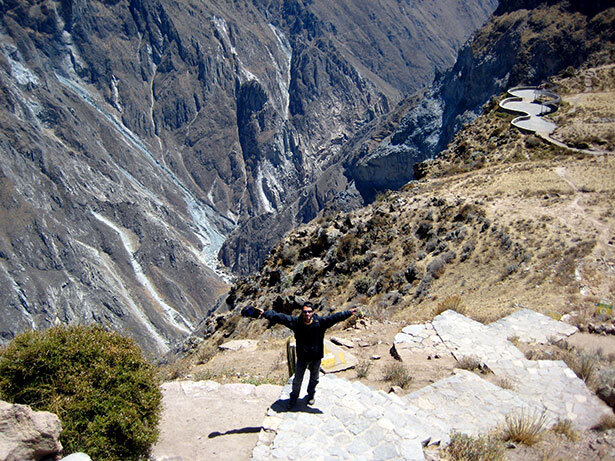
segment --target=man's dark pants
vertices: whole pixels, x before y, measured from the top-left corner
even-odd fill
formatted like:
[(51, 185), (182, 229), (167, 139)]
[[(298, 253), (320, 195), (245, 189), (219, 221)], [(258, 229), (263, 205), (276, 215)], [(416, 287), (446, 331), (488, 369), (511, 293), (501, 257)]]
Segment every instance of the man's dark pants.
[(310, 398), (314, 396), (315, 390), (319, 380), (319, 372), (321, 363), (321, 359), (306, 361), (298, 358), (296, 363), (295, 374), (292, 385), (292, 391), (290, 397), (291, 401), (296, 401), (298, 397), (306, 368), (309, 368), (310, 372), (310, 377), (307, 390), (308, 395)]

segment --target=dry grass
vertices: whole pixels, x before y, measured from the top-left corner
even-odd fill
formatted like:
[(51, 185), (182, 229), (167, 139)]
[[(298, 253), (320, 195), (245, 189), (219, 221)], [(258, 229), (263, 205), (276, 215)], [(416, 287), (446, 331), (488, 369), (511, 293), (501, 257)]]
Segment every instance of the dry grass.
[(169, 364), (158, 367), (157, 374), (161, 381), (170, 381), (182, 378), (186, 376), (189, 372), (190, 368), (184, 361), (178, 360)]
[(535, 413), (531, 414), (524, 411), (517, 414), (510, 414), (506, 416), (504, 425), (501, 430), (501, 436), (503, 440), (523, 444), (529, 446), (536, 444), (542, 437), (546, 429), (546, 416), (545, 412), (538, 414)]
[(592, 384), (598, 370), (601, 359), (601, 352), (597, 353), (591, 353), (581, 352), (564, 341), (557, 343), (558, 349), (550, 351), (539, 349), (530, 349), (525, 352), (525, 355), (528, 360), (563, 360), (574, 373), (588, 385)]
[(449, 444), (443, 451), (447, 458), (454, 461), (496, 461), (504, 459), (504, 448), (502, 444), (495, 435), (485, 435), (475, 437), (455, 432), (451, 434), (451, 440)]
[(393, 362), (386, 365), (383, 369), (383, 375), (382, 379), (402, 388), (406, 387), (413, 379), (409, 371), (406, 366), (401, 363), (397, 362)]
[(218, 347), (214, 344), (208, 343), (202, 343), (199, 347), (197, 351), (194, 355), (195, 360), (197, 365), (205, 364), (215, 356), (218, 351)]
[(497, 385), (503, 389), (509, 390), (513, 390), (516, 388), (516, 384), (512, 379), (508, 378), (499, 378), (496, 383)]
[(282, 368), (287, 364), (287, 360), (286, 359), (287, 355), (283, 352), (280, 352), (276, 357), (269, 370), (271, 374), (272, 373)]
[(458, 360), (458, 364), (459, 368), (470, 371), (478, 370), (482, 369), (482, 365), (479, 358), (475, 356), (463, 356)]
[(596, 430), (602, 432), (612, 429), (615, 429), (615, 415), (611, 414), (610, 415), (606, 415), (602, 416), (598, 424), (597, 424), (591, 429)]
[(433, 310), (433, 318), (440, 314), (448, 310), (452, 310), (457, 312), (460, 314), (465, 315), (467, 311), (466, 307), (463, 303), (461, 298), (458, 294), (453, 296), (449, 296), (439, 303)]
[(574, 353), (565, 353), (563, 358), (566, 363), (575, 373), (579, 377), (587, 384), (591, 383), (596, 373), (598, 367), (599, 359), (596, 354), (572, 352)]
[(596, 381), (597, 387), (615, 387), (615, 368), (608, 367), (601, 370), (597, 377)]
[(357, 378), (365, 378), (368, 376), (372, 363), (369, 359), (363, 359), (359, 361), (355, 367), (355, 370)]
[(215, 369), (201, 369), (191, 375), (191, 379), (198, 381), (202, 381), (209, 380), (224, 384), (229, 383), (239, 383), (252, 384), (256, 386), (264, 384), (285, 385), (288, 380), (285, 376), (280, 376), (279, 373), (254, 374), (238, 372), (228, 368), (219, 368)]
[(579, 432), (575, 429), (573, 424), (570, 419), (558, 419), (551, 429), (554, 433), (563, 435), (569, 440), (575, 442), (579, 440), (580, 436)]
[(610, 89), (606, 91), (591, 93), (581, 93), (571, 94), (565, 97), (565, 110), (555, 119), (561, 126), (557, 132), (568, 144), (579, 148), (611, 151), (615, 150), (615, 121), (615, 112), (612, 102), (615, 96), (612, 79), (609, 83)]

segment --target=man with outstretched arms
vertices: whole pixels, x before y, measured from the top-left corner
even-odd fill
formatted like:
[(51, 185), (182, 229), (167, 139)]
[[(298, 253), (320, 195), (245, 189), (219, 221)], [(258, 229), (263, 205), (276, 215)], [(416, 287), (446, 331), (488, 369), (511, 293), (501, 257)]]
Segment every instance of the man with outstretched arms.
[(297, 362), (290, 396), (289, 407), (295, 406), (298, 398), (305, 371), (309, 367), (310, 375), (307, 399), (309, 405), (314, 405), (315, 390), (318, 383), (320, 366), (324, 353), (324, 335), (326, 330), (335, 324), (348, 318), (357, 313), (357, 307), (345, 311), (322, 317), (314, 313), (312, 304), (308, 301), (303, 304), (301, 315), (297, 316), (292, 316), (276, 312), (272, 310), (264, 311), (258, 308), (254, 308), (260, 315), (273, 323), (279, 323), (291, 329), (294, 333), (296, 344)]

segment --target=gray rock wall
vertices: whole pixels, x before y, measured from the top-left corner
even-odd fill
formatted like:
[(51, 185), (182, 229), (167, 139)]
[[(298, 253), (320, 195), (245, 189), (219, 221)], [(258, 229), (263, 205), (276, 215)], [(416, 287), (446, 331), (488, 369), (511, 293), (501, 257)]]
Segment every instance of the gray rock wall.
[(496, 6), (492, 0), (452, 1), (412, 6), (393, 0), (381, 2), (379, 9), (349, 0), (327, 9), (328, 2), (202, 1), (122, 0), (111, 2), (71, 0), (61, 2), (17, 0), (0, 4), (0, 285), (5, 297), (0, 303), (0, 341), (5, 342), (22, 330), (61, 323), (100, 322), (130, 333), (153, 354), (163, 352), (186, 335), (227, 287), (224, 274), (217, 266), (218, 251), (231, 270), (243, 273), (256, 269), (277, 238), (298, 222), (309, 220), (334, 200), (346, 207), (358, 206), (360, 198), (340, 167), (343, 143), (369, 121), (388, 110), (402, 95), (427, 84), (435, 69), (452, 64), (456, 49)]

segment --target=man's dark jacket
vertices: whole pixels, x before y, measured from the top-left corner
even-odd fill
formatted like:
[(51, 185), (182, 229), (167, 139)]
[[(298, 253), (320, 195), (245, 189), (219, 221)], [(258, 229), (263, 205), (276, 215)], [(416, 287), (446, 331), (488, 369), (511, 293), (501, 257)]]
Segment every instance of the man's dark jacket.
[(350, 317), (353, 313), (349, 310), (322, 317), (313, 313), (312, 322), (307, 326), (300, 316), (291, 316), (270, 310), (263, 313), (264, 317), (273, 323), (279, 323), (284, 325), (291, 329), (294, 333), (296, 341), (297, 358), (306, 361), (311, 361), (321, 359), (324, 355), (324, 338), (325, 330), (333, 325)]

